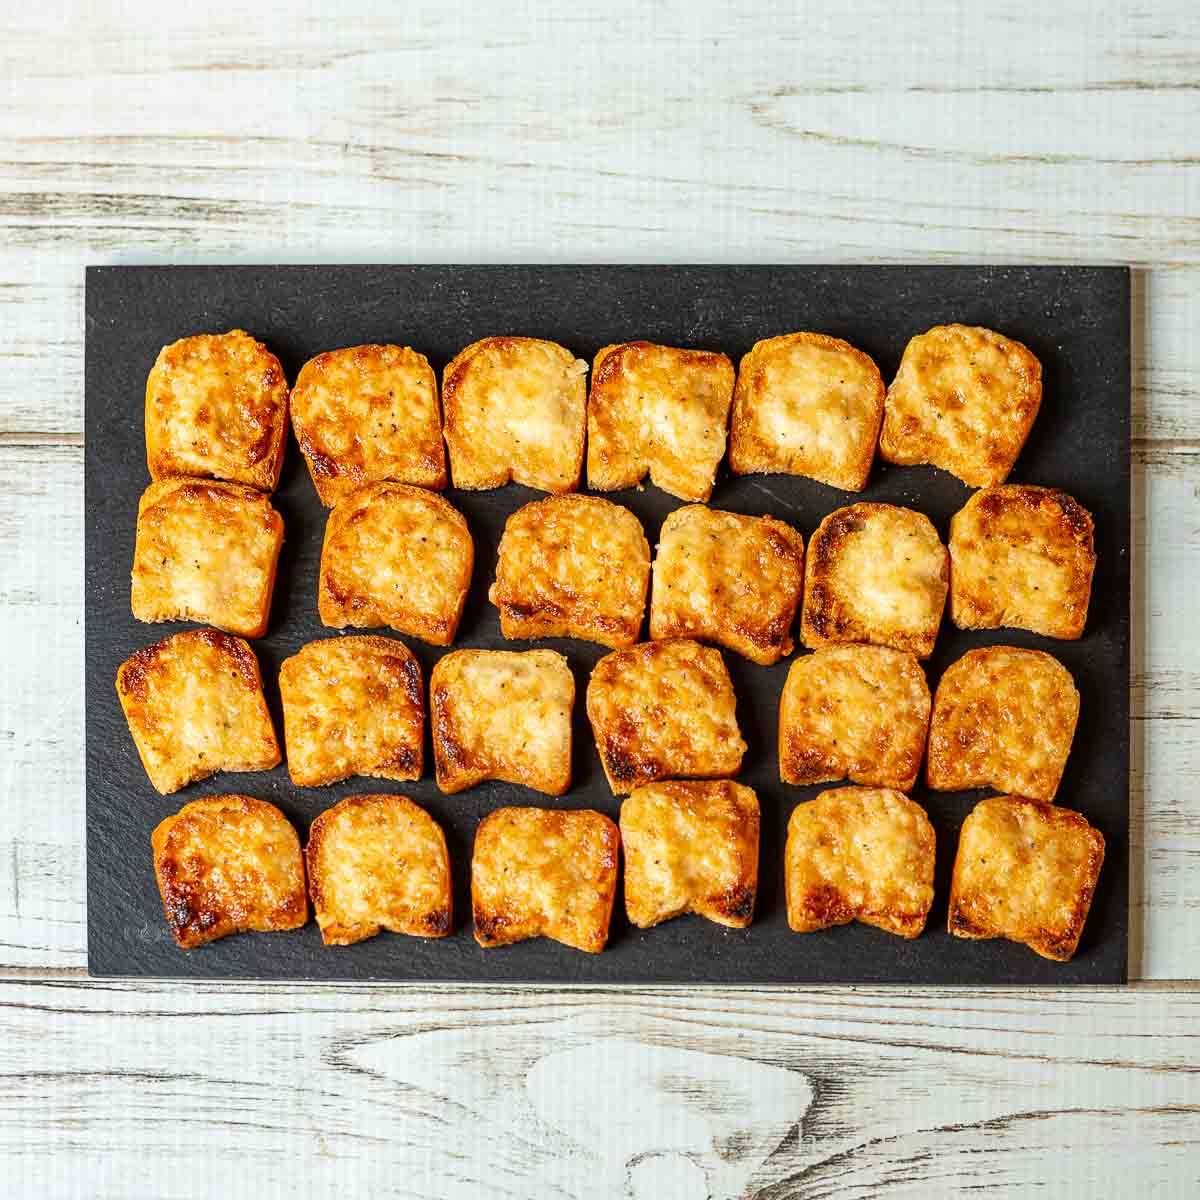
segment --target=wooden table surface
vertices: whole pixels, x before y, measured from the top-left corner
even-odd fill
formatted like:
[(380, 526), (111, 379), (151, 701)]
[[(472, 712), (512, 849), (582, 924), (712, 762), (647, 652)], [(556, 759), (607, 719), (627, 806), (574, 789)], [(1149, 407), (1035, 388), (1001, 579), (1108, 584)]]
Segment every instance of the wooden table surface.
[[(1200, 501), (1200, 9), (1193, 3), (921, 6), (883, 3), (819, 6), (803, 20), (782, 18), (783, 5), (656, 4), (619, 11), (591, 1), (559, 6), (322, 5), (316, 15), (275, 5), (10, 4), (0, 19), (0, 646), (0, 1190), (5, 1196), (253, 1197), (373, 1193), (409, 1197), (872, 1197), (897, 1195), (1196, 1196), (1200, 1187), (1200, 622), (1196, 618)], [(697, 989), (611, 991), (114, 983), (86, 979), (83, 875), (82, 540), (82, 287), (87, 262), (515, 261), (1105, 262), (1134, 264), (1134, 586), (1131, 987), (1117, 990)]]

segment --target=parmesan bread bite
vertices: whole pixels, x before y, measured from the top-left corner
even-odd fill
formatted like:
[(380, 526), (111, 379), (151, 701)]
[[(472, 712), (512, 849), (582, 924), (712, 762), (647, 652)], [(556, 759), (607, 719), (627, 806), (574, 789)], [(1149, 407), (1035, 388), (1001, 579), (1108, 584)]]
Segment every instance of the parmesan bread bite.
[(791, 631), (803, 588), (803, 539), (796, 530), (775, 518), (746, 516), (693, 505), (674, 510), (662, 524), (653, 572), (650, 635), (653, 639), (691, 637), (725, 646), (760, 664), (770, 665), (792, 651)]
[(554, 811), (536, 808), (500, 808), (481, 820), (476, 834), (472, 864), (472, 897), (475, 937), (482, 947), (495, 947), (542, 935), (585, 952), (600, 953), (607, 940), (617, 880), (619, 836), (616, 824), (597, 811)]
[(625, 904), (631, 924), (646, 929), (690, 911), (722, 925), (745, 929), (752, 921), (757, 887), (760, 819), (758, 799), (752, 789), (724, 780), (711, 782), (678, 781), (657, 783), (635, 789), (620, 809), (620, 833), (625, 855)]
[(904, 465), (927, 463), (950, 472), (974, 488), (1002, 483), (1011, 471), (1038, 414), (1042, 393), (1042, 371), (1038, 359), (1021, 343), (987, 329), (954, 324), (934, 328), (908, 342), (898, 373), (887, 393), (879, 447), (883, 460)]
[(328, 785), (357, 774), (396, 780), (419, 780), (423, 769), (424, 691), (420, 667), (410, 650), (397, 640), (369, 634), (313, 641), (282, 663), (279, 677), (289, 775), (295, 785), (310, 787)]
[(245, 637), (260, 637), (266, 632), (277, 563), (284, 533), (282, 519), (264, 494), (239, 484), (178, 478), (152, 483), (139, 500), (130, 602), (135, 619), (148, 622), (183, 620), (202, 622)]
[(572, 741), (571, 716), (574, 699), (574, 679), (564, 656), (548, 649), (516, 652), (469, 649), (448, 653), (435, 664), (430, 679), (431, 713), (437, 784), (444, 793), (456, 793), (490, 779), (522, 784), (548, 795), (560, 795), (570, 787)]
[(792, 663), (780, 700), (778, 746), (780, 779), (787, 783), (805, 785), (848, 779), (860, 784), (911, 791), (918, 775), (929, 723), (931, 700), (923, 669), (911, 654), (887, 647), (867, 645), (827, 646)]
[(293, 427), (321, 502), (330, 508), (366, 482), (393, 481), (441, 490), (447, 483), (436, 375), (424, 355), (404, 346), (369, 344), (325, 352), (308, 361), (299, 372), (290, 400)]
[(1073, 640), (1082, 635), (1086, 622), (1096, 557), (1093, 544), (1093, 522), (1090, 513), (1063, 491), (1029, 485), (1006, 485), (977, 491), (951, 521), (949, 544), (951, 560), (950, 617), (960, 629), (1019, 627), (1050, 637)]
[(808, 551), (801, 631), (802, 642), (810, 648), (840, 642), (882, 644), (926, 658), (932, 653), (945, 604), (949, 575), (947, 552), (928, 517), (909, 509), (881, 503), (861, 502), (829, 513), (811, 537)]
[(734, 368), (725, 354), (633, 342), (603, 347), (595, 357), (588, 409), (588, 486), (606, 492), (638, 485), (648, 473), (652, 484), (684, 500), (707, 501), (712, 492), (717, 468), (725, 452), (726, 432), (734, 383)]
[(211, 477), (238, 482), (268, 492), (277, 486), (286, 444), (288, 393), (285, 375), (277, 358), (262, 344), (240, 329), (221, 335), (204, 334), (185, 338), (163, 348), (148, 376), (145, 401), (145, 427), (148, 469), (153, 481), (176, 476)]
[(635, 644), (641, 627), (650, 572), (650, 550), (638, 518), (627, 509), (600, 498), (583, 495), (554, 496), (525, 505), (507, 519), (499, 548), (496, 578), (488, 597), (500, 610), (501, 629), (506, 638), (570, 637), (593, 641), (614, 648)]
[(921, 935), (933, 897), (935, 833), (922, 807), (895, 790), (847, 787), (823, 792), (814, 800), (797, 806), (789, 822), (785, 856), (785, 889), (789, 926), (801, 934), (857, 920), (909, 939)]
[(366, 795), (347, 798), (320, 814), (311, 826), (306, 854), (311, 899), (325, 945), (349, 945), (374, 936), (382, 929), (395, 933), (441, 938), (450, 932), (452, 920), (452, 888), (446, 840), (440, 827), (425, 810), (401, 795)]
[(574, 492), (579, 484), (584, 454), (587, 364), (556, 343), (525, 337), (492, 337), (473, 343), (458, 354), (446, 367), (443, 379), (444, 431), (454, 486), (467, 489), (490, 489), (512, 482), (552, 493)]
[(954, 936), (973, 939), (1001, 937), (1027, 945), (1044, 958), (1067, 962), (1075, 953), (1087, 916), (1104, 858), (1105, 838), (1078, 813), (1018, 796), (998, 796), (981, 801), (963, 822), (951, 883), (948, 930)]
[(265, 771), (280, 763), (279, 749), (263, 695), (258, 662), (249, 645), (241, 639), (210, 629), (181, 632), (135, 653), (119, 667), (115, 687), (143, 766), (156, 790), (165, 795), (220, 771)]
[(270, 803), (242, 795), (220, 795), (194, 801), (160, 823), (151, 834), (154, 868), (168, 927), (179, 946), (188, 950), (236, 932), (291, 930), (305, 925), (308, 913), (303, 862), (298, 834), (280, 810)]
[(847, 491), (862, 491), (868, 479), (883, 414), (885, 388), (879, 371), (872, 358), (839, 339), (816, 333), (798, 332), (758, 341), (740, 363), (735, 391), (730, 438), (730, 467), (736, 474), (775, 473), (806, 476)]
[(327, 520), (320, 566), (318, 606), (322, 623), (333, 628), (387, 626), (435, 645), (449, 645), (454, 639), (473, 570), (474, 546), (464, 517), (443, 498), (425, 489), (394, 483), (364, 485), (336, 506)]
[(614, 794), (627, 794), (639, 785), (674, 777), (717, 778), (735, 776), (747, 747), (740, 734), (735, 714), (736, 700), (730, 676), (719, 651), (686, 639), (648, 642), (606, 655), (593, 668), (587, 692), (587, 712), (608, 782)]
[(1068, 757), (1079, 712), (1080, 699), (1070, 672), (1051, 655), (1035, 650), (998, 646), (972, 650), (948, 667), (938, 684), (930, 730), (926, 780), (933, 790), (958, 790), (986, 786), (1046, 802), (1053, 801)]

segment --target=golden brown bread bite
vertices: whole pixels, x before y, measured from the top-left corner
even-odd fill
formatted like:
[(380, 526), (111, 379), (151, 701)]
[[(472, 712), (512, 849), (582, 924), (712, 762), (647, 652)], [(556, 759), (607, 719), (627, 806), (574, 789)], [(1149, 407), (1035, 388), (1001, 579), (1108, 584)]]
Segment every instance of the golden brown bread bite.
[(815, 800), (797, 805), (789, 822), (785, 856), (785, 888), (789, 927), (796, 932), (809, 932), (857, 920), (911, 940), (922, 933), (933, 898), (935, 833), (922, 807), (897, 791), (883, 788), (846, 787), (822, 792)]
[(979, 802), (962, 825), (951, 885), (948, 930), (954, 936), (973, 939), (1000, 937), (1025, 944), (1044, 958), (1066, 962), (1074, 955), (1087, 917), (1105, 853), (1104, 836), (1076, 812), (1026, 798), (998, 795)]
[(808, 548), (801, 630), (802, 644), (814, 649), (829, 643), (845, 642), (887, 645), (927, 659), (934, 647), (948, 589), (948, 554), (931, 522), (921, 513), (887, 504), (862, 502), (830, 512), (812, 535)]
[(896, 377), (887, 392), (879, 449), (884, 461), (906, 465), (927, 463), (948, 471), (974, 488), (1002, 483), (1007, 478), (1037, 417), (1042, 395), (1041, 362), (1022, 343), (985, 328), (954, 324), (935, 327), (909, 341)]
[(444, 793), (456, 793), (489, 779), (524, 785), (549, 795), (560, 795), (570, 787), (572, 741), (571, 716), (574, 699), (574, 679), (564, 656), (546, 649), (517, 652), (464, 649), (443, 656), (433, 668), (430, 683), (430, 703), (437, 784)]
[(958, 790), (986, 786), (1047, 802), (1054, 800), (1069, 753), (1081, 703), (1070, 672), (1053, 657), (1041, 651), (996, 645), (970, 651), (947, 668), (938, 684), (930, 729), (926, 782), (935, 790)]
[(754, 790), (727, 780), (660, 782), (637, 788), (621, 805), (620, 831), (625, 857), (625, 903), (630, 922), (640, 928), (648, 928), (689, 911), (732, 928), (746, 928), (753, 919), (758, 873), (760, 813)]
[(359, 486), (371, 482), (391, 481), (436, 489), (444, 488), (447, 480), (436, 375), (424, 355), (406, 347), (388, 344), (367, 344), (325, 352), (308, 361), (299, 372), (289, 400), (293, 427), (321, 502), (330, 508)]
[(376, 483), (351, 493), (331, 511), (326, 525), (320, 568), (318, 606), (322, 623), (333, 628), (386, 626), (435, 645), (449, 645), (454, 639), (471, 578), (474, 555), (473, 543), (465, 518), (442, 497), (422, 488), (392, 483)]
[(606, 492), (638, 485), (648, 473), (652, 484), (684, 500), (707, 501), (712, 492), (717, 468), (725, 452), (726, 432), (734, 384), (734, 370), (730, 359), (722, 353), (673, 348), (641, 341), (603, 347), (595, 356), (588, 408), (588, 487)]
[(446, 937), (452, 923), (452, 884), (444, 832), (426, 811), (402, 795), (365, 795), (346, 798), (316, 817), (310, 829), (306, 858), (312, 903), (325, 946), (349, 945), (372, 937), (382, 931), (425, 937)]
[(298, 835), (283, 813), (272, 804), (243, 795), (219, 795), (194, 801), (160, 823), (151, 834), (154, 867), (168, 928), (180, 947), (187, 950), (234, 933), (288, 930), (304, 926), (308, 916), (304, 868)]
[(725, 646), (760, 664), (770, 665), (792, 651), (791, 630), (803, 589), (803, 538), (794, 528), (772, 517), (756, 517), (709, 509), (703, 505), (689, 505), (671, 512), (662, 525), (653, 571), (650, 638), (691, 637)]
[(846, 644), (826, 646), (793, 662), (780, 698), (778, 744), (780, 779), (787, 783), (805, 785), (848, 779), (861, 784), (910, 792), (916, 780), (925, 746), (931, 707), (930, 692), (921, 666), (911, 654), (882, 646)]
[(950, 615), (957, 627), (968, 629), (1018, 627), (1050, 637), (1072, 640), (1080, 638), (1086, 625), (1095, 561), (1092, 515), (1070, 496), (1056, 489), (1026, 485), (1005, 485), (977, 491), (951, 520), (949, 544), (951, 563)]
[(507, 638), (573, 637), (616, 648), (636, 643), (641, 627), (650, 572), (650, 550), (638, 518), (627, 509), (599, 497), (566, 494), (528, 503), (507, 518), (499, 547), (496, 577), (488, 597), (499, 608), (502, 633)]
[(736, 474), (775, 473), (806, 476), (847, 491), (860, 491), (866, 486), (883, 415), (885, 388), (878, 367), (869, 356), (839, 339), (818, 333), (797, 332), (758, 341), (739, 363), (730, 434), (730, 467)]
[(617, 826), (606, 816), (593, 810), (565, 811), (513, 807), (498, 809), (484, 818), (477, 828), (472, 863), (472, 897), (475, 939), (482, 947), (497, 947), (541, 935), (588, 953), (601, 953), (607, 940), (617, 880), (619, 837)]
[(205, 334), (184, 338), (163, 348), (148, 376), (145, 400), (145, 426), (148, 470), (154, 481), (176, 476), (211, 477), (241, 483), (269, 493), (277, 486), (286, 444), (288, 389), (283, 369), (274, 354), (244, 331), (235, 329), (223, 335)]
[(736, 700), (730, 676), (719, 651), (685, 639), (647, 642), (606, 655), (593, 668), (587, 691), (587, 712), (605, 773), (614, 794), (627, 794), (639, 785), (673, 777), (718, 778), (736, 775), (746, 748), (736, 721)]
[(447, 366), (443, 375), (444, 437), (448, 448), (453, 485), (464, 489), (490, 489), (512, 482), (552, 493), (573, 492), (579, 485), (584, 453), (587, 364), (561, 345), (533, 337), (489, 337), (464, 348)]
[(244, 637), (260, 637), (266, 632), (279, 552), (283, 541), (283, 522), (265, 494), (242, 485), (215, 481), (178, 478), (151, 483), (139, 502), (131, 586), (131, 605), (134, 618), (148, 622), (183, 620), (202, 622)]
[(398, 640), (372, 635), (327, 638), (309, 643), (282, 663), (279, 676), (289, 776), (297, 786), (314, 787), (335, 783), (356, 774), (396, 780), (419, 780), (423, 770), (424, 692), (420, 666), (410, 650)]
[(115, 687), (137, 749), (152, 784), (163, 795), (220, 771), (257, 771), (270, 769), (280, 762), (280, 752), (263, 695), (258, 660), (245, 640), (211, 629), (180, 632), (134, 653), (119, 668)]

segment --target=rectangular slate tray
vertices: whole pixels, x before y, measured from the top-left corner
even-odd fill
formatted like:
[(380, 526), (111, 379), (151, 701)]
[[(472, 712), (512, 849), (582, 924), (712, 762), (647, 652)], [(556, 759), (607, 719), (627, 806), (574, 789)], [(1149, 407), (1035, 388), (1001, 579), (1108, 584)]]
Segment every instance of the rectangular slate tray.
[[(1130, 275), (1124, 268), (607, 266), (314, 266), (310, 267), (89, 267), (86, 282), (86, 617), (87, 845), (89, 970), (97, 976), (588, 984), (695, 983), (1097, 984), (1125, 982), (1127, 964), (1129, 793), (1130, 399)], [(358, 778), (324, 789), (296, 789), (285, 771), (219, 775), (166, 798), (155, 793), (141, 767), (114, 692), (116, 668), (131, 652), (185, 626), (140, 624), (131, 617), (129, 576), (138, 500), (147, 483), (142, 408), (146, 376), (161, 346), (189, 333), (245, 327), (277, 353), (292, 381), (304, 360), (325, 349), (372, 341), (408, 344), (426, 353), (438, 372), (463, 345), (492, 334), (517, 333), (556, 339), (589, 361), (601, 345), (638, 338), (725, 351), (736, 361), (758, 338), (802, 328), (841, 336), (871, 354), (890, 381), (909, 336), (951, 320), (994, 327), (1026, 342), (1044, 363), (1042, 412), (1011, 479), (1063, 487), (1095, 514), (1098, 558), (1088, 629), (1080, 642), (1056, 642), (1015, 630), (961, 633), (946, 620), (927, 670), (932, 687), (948, 664), (971, 648), (999, 642), (1048, 649), (1071, 669), (1082, 696), (1081, 718), (1058, 801), (1083, 812), (1107, 838), (1107, 857), (1079, 952), (1070, 964), (1053, 964), (1012, 943), (953, 939), (945, 931), (949, 877), (961, 821), (984, 792), (943, 794), (916, 787), (938, 833), (936, 896), (925, 935), (911, 942), (857, 924), (801, 937), (786, 926), (781, 868), (786, 823), (793, 806), (822, 790), (780, 785), (774, 746), (778, 698), (790, 661), (765, 669), (727, 653), (748, 751), (740, 780), (756, 788), (763, 808), (760, 885), (755, 921), (747, 931), (730, 931), (691, 916), (642, 932), (629, 927), (618, 895), (607, 952), (592, 957), (541, 939), (490, 952), (476, 947), (470, 928), (469, 869), (474, 831), (481, 816), (506, 803), (598, 808), (616, 818), (620, 807), (606, 785), (583, 710), (587, 676), (603, 648), (574, 640), (545, 642), (566, 654), (577, 677), (575, 784), (563, 798), (547, 799), (514, 785), (488, 784), (455, 796), (441, 796), (430, 775), (412, 786)], [(345, 795), (401, 789), (427, 808), (447, 831), (454, 879), (455, 926), (450, 938), (429, 941), (385, 934), (350, 948), (324, 949), (315, 922), (296, 932), (232, 937), (184, 954), (166, 933), (151, 866), (148, 836), (157, 822), (199, 796), (236, 790), (273, 801), (306, 833), (312, 818)], [(277, 679), (280, 662), (309, 640), (332, 635), (316, 616), (316, 580), (325, 516), (293, 440), (274, 501), (287, 528), (269, 631), (256, 645), (277, 730), (282, 734)], [(466, 516), (476, 541), (476, 572), (456, 646), (507, 647), (486, 597), (504, 519), (537, 494), (513, 485), (488, 492), (447, 492)], [(722, 466), (711, 505), (791, 520), (807, 539), (823, 515), (857, 498), (799, 477), (733, 477)], [(863, 498), (912, 506), (930, 515), (942, 537), (971, 491), (945, 472), (876, 465)], [(679, 502), (649, 485), (610, 497), (637, 512), (653, 545), (662, 520)], [(407, 638), (427, 672), (441, 652)]]

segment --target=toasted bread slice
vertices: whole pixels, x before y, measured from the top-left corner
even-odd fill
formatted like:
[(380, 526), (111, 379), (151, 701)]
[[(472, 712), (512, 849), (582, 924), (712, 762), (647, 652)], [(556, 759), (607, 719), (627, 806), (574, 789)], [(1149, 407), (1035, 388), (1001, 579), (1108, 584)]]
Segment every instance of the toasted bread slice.
[(239, 484), (179, 478), (152, 483), (139, 501), (131, 592), (132, 615), (145, 622), (184, 620), (202, 622), (244, 637), (260, 637), (266, 632), (278, 558), (283, 539), (283, 522), (265, 494)]
[(1008, 477), (1038, 414), (1042, 393), (1041, 362), (1022, 343), (988, 329), (955, 324), (936, 327), (912, 339), (906, 348), (897, 374), (887, 393), (879, 449), (884, 461), (907, 465), (927, 463), (950, 472), (974, 488), (1002, 483)]
[(1069, 670), (1051, 656), (1041, 651), (1004, 646), (973, 649), (947, 668), (938, 684), (930, 729), (927, 781), (932, 789), (950, 791), (987, 786), (1046, 802), (1053, 802), (1067, 761), (1079, 712), (1080, 698)]
[(527, 504), (508, 517), (500, 543), (496, 577), (488, 598), (499, 608), (502, 633), (508, 639), (568, 637), (593, 641), (614, 648), (635, 644), (642, 626), (650, 570), (649, 546), (638, 518), (629, 510), (598, 497), (582, 495), (554, 496)]
[(981, 800), (963, 822), (953, 871), (949, 906), (948, 931), (955, 936), (972, 939), (1001, 937), (1027, 945), (1041, 957), (1066, 962), (1076, 953), (1105, 855), (1104, 837), (1080, 813), (1021, 797), (999, 796)]
[(890, 646), (926, 659), (933, 651), (949, 585), (948, 554), (930, 520), (919, 512), (887, 504), (862, 502), (829, 513), (813, 534), (808, 548), (801, 632), (802, 643), (812, 649), (834, 642), (869, 643)]
[(588, 408), (588, 487), (606, 492), (638, 485), (648, 473), (652, 484), (673, 495), (689, 501), (708, 501), (714, 485), (716, 472), (725, 452), (727, 426), (734, 384), (734, 369), (728, 357), (722, 353), (673, 348), (640, 341), (603, 347), (595, 356)]
[(424, 809), (402, 795), (363, 795), (346, 798), (320, 814), (311, 826), (306, 854), (310, 893), (324, 944), (331, 946), (349, 945), (372, 937), (382, 931), (426, 937), (446, 937), (452, 923), (452, 888), (448, 853), (443, 831)]
[(803, 592), (803, 538), (794, 528), (772, 517), (756, 517), (714, 510), (702, 505), (689, 505), (671, 512), (662, 525), (653, 571), (650, 635), (653, 639), (689, 637), (722, 645), (759, 664), (770, 665), (792, 651), (791, 631)]
[(280, 752), (264, 698), (258, 661), (246, 641), (209, 628), (178, 633), (136, 652), (119, 667), (116, 683), (119, 699), (140, 757), (154, 788), (165, 795), (220, 771), (262, 771), (280, 763)]
[(773, 473), (806, 476), (842, 490), (858, 492), (866, 486), (883, 415), (885, 387), (877, 366), (869, 356), (839, 339), (818, 333), (798, 332), (758, 341), (739, 363), (730, 434), (730, 467), (736, 474)]
[(163, 348), (148, 376), (145, 401), (145, 427), (148, 469), (153, 480), (182, 476), (222, 478), (268, 492), (277, 486), (286, 444), (288, 389), (284, 372), (276, 356), (246, 332), (236, 329), (222, 335), (205, 334), (184, 338)]
[(687, 912), (733, 928), (746, 928), (753, 919), (758, 873), (760, 812), (755, 791), (731, 781), (662, 781), (635, 789), (620, 807), (620, 833), (625, 855), (625, 904), (630, 921), (640, 928), (648, 928)]
[(588, 953), (600, 953), (606, 944), (617, 881), (619, 838), (617, 826), (606, 816), (593, 810), (565, 811), (513, 807), (497, 809), (482, 820), (477, 828), (472, 863), (472, 896), (475, 938), (482, 947), (497, 947), (541, 935)]
[(649, 642), (608, 654), (594, 666), (587, 691), (587, 711), (608, 783), (615, 794), (625, 794), (644, 784), (675, 777), (718, 778), (736, 776), (746, 749), (737, 724), (735, 694), (730, 676), (719, 651), (685, 639)]
[(802, 934), (857, 920), (911, 940), (922, 933), (933, 898), (935, 833), (923, 808), (896, 790), (847, 787), (822, 792), (815, 800), (797, 805), (789, 821), (785, 857), (785, 889), (789, 927)]
[(436, 777), (440, 790), (451, 795), (489, 779), (524, 785), (548, 795), (560, 795), (570, 787), (572, 740), (571, 718), (575, 692), (574, 679), (564, 656), (546, 649), (518, 652), (466, 649), (444, 655), (433, 668), (429, 687)]
[(331, 508), (358, 487), (371, 482), (391, 481), (436, 489), (445, 488), (447, 480), (436, 375), (425, 356), (409, 348), (388, 344), (367, 344), (325, 352), (308, 361), (299, 372), (290, 397), (292, 425), (321, 502)]
[(1017, 627), (1057, 639), (1079, 639), (1086, 625), (1095, 561), (1092, 515), (1068, 494), (1049, 488), (1026, 485), (1005, 485), (978, 491), (952, 519), (950, 529), (951, 582), (950, 615), (956, 626), (967, 629)]
[(318, 607), (322, 623), (333, 628), (386, 626), (435, 645), (450, 645), (456, 633), (473, 570), (474, 546), (465, 518), (442, 497), (422, 488), (392, 483), (376, 483), (353, 492), (332, 510), (326, 525), (320, 568)]
[(418, 780), (423, 770), (424, 690), (420, 666), (411, 651), (400, 641), (370, 634), (325, 639), (308, 643), (282, 663), (279, 676), (289, 776), (297, 786), (314, 787), (338, 782), (356, 774), (395, 780)]
[(924, 750), (932, 702), (923, 669), (911, 654), (888, 647), (868, 645), (826, 646), (792, 663), (780, 700), (778, 746), (780, 779), (786, 783), (805, 785), (848, 779), (860, 784), (909, 792), (915, 784)]
[(586, 402), (586, 363), (557, 343), (526, 337), (490, 337), (467, 346), (447, 366), (443, 375), (444, 435), (448, 447), (453, 485), (465, 489), (491, 489), (513, 482), (551, 493), (573, 492), (578, 488), (583, 464)]
[(288, 930), (304, 926), (308, 915), (303, 861), (297, 832), (277, 806), (243, 795), (219, 795), (194, 801), (160, 823), (151, 834), (154, 867), (168, 928), (180, 947), (187, 950), (234, 933)]

